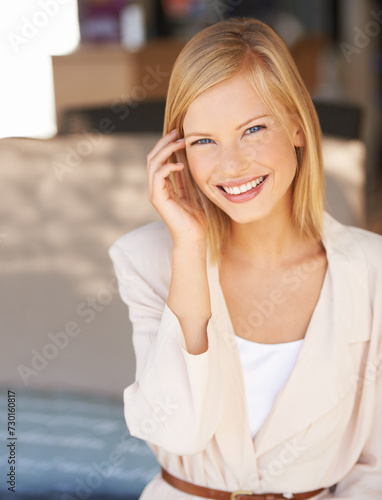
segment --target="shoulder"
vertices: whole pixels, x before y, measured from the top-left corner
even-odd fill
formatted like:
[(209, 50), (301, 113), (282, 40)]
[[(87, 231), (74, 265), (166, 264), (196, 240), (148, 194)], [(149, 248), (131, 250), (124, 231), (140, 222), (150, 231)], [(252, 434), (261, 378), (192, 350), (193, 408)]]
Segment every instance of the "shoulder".
[(344, 256), (353, 259), (355, 264), (361, 257), (366, 262), (371, 272), (382, 273), (382, 235), (357, 227), (343, 224), (325, 212), (325, 230), (327, 241), (329, 241), (331, 246)]
[(157, 221), (136, 228), (122, 235), (109, 247), (108, 252), (109, 256), (115, 265), (128, 264), (133, 265), (135, 269), (145, 271), (167, 267), (171, 262), (173, 241), (166, 225), (163, 221)]
[(352, 226), (346, 226), (348, 230), (352, 235), (354, 239), (360, 247), (368, 261), (376, 270), (379, 269), (382, 273), (382, 235), (360, 228)]
[(152, 222), (136, 228), (120, 236), (110, 247), (108, 251), (109, 253), (113, 254), (116, 249), (122, 249), (127, 252), (132, 251), (145, 251), (150, 250), (149, 244), (155, 244), (155, 246), (165, 247), (165, 248), (172, 244), (172, 239), (167, 227), (163, 221), (158, 221), (156, 222)]

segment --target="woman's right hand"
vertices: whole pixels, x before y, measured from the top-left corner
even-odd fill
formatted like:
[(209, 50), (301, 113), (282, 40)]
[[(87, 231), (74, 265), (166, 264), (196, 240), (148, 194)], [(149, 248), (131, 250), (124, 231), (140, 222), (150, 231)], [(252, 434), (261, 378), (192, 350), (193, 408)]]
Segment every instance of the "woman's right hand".
[[(207, 233), (207, 221), (203, 210), (199, 207), (192, 207), (190, 201), (187, 196), (181, 180), (180, 170), (184, 169), (184, 164), (171, 163), (167, 163), (170, 156), (177, 151), (185, 148), (185, 139), (176, 140), (177, 136), (176, 129), (161, 138), (147, 156), (148, 186), (148, 199), (160, 215), (166, 224), (175, 243), (194, 242), (205, 242)], [(179, 195), (176, 194), (172, 185), (171, 181), (168, 177), (171, 172), (175, 172), (176, 179), (179, 190)]]

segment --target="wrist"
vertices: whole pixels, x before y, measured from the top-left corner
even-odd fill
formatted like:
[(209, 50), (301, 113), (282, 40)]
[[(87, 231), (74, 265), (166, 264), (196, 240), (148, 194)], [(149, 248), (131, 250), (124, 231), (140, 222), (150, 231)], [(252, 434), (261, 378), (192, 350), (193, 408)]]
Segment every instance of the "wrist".
[(206, 239), (189, 239), (184, 238), (180, 239), (173, 239), (173, 251), (185, 251), (188, 253), (206, 253), (207, 249), (207, 243)]

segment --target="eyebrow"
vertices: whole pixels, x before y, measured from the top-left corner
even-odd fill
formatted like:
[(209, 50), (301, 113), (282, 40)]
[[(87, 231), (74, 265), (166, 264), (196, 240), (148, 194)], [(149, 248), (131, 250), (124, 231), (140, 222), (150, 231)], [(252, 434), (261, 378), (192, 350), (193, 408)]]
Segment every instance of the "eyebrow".
[[(235, 128), (236, 131), (240, 129), (249, 123), (256, 120), (266, 117), (271, 116), (266, 114), (265, 115), (261, 115), (259, 116), (253, 117), (241, 124)], [(201, 132), (192, 132), (192, 133), (185, 135), (184, 138), (186, 138), (194, 136), (207, 136), (212, 134)]]

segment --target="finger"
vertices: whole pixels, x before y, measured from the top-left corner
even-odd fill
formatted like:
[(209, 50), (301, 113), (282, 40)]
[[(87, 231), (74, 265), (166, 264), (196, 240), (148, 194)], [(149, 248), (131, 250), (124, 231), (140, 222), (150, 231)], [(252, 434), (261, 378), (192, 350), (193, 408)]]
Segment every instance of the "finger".
[[(149, 199), (154, 199), (157, 193), (161, 193), (166, 186), (166, 179), (172, 171), (180, 170), (179, 169), (183, 168), (183, 165), (172, 163), (166, 163), (156, 170), (154, 171), (152, 176), (149, 176), (148, 183), (148, 187)], [(170, 183), (172, 181), (169, 179)]]
[(166, 163), (172, 154), (184, 148), (185, 148), (185, 141), (183, 138), (177, 141), (173, 141), (165, 145), (162, 149), (158, 151), (156, 155), (148, 160), (147, 167), (148, 171), (155, 170), (160, 166)]
[(164, 146), (170, 142), (175, 140), (177, 137), (177, 131), (175, 128), (174, 130), (166, 134), (157, 142), (152, 150), (148, 153), (147, 158), (148, 160), (155, 156)]

